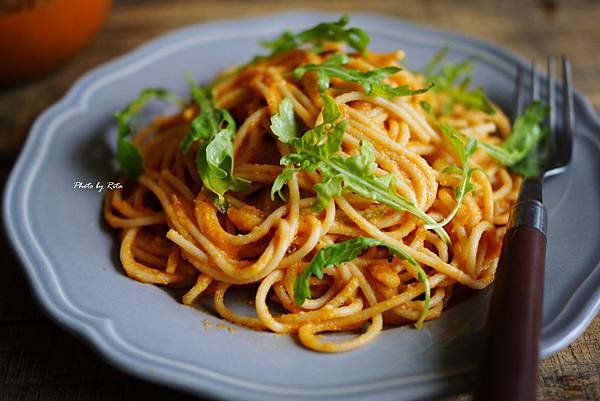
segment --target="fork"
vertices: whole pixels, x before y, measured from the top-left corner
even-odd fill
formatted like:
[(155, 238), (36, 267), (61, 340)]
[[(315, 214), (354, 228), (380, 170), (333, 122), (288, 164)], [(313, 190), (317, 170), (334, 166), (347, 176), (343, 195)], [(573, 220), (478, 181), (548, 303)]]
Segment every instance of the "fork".
[[(482, 357), (480, 362), (475, 392), (475, 401), (532, 401), (536, 399), (539, 353), (538, 343), (540, 331), (546, 243), (547, 212), (542, 202), (542, 183), (544, 179), (565, 171), (571, 159), (574, 124), (573, 101), (570, 66), (568, 59), (562, 56), (562, 120), (557, 120), (554, 72), (554, 58), (548, 58), (545, 97), (544, 102), (550, 109), (546, 118), (550, 134), (536, 148), (540, 164), (539, 175), (523, 179), (517, 203), (512, 208), (497, 269), (496, 281), (488, 316)], [(523, 67), (518, 67), (515, 89), (515, 109), (513, 118), (521, 114), (524, 108), (524, 99)], [(540, 100), (540, 78), (533, 61), (531, 67), (531, 100)]]

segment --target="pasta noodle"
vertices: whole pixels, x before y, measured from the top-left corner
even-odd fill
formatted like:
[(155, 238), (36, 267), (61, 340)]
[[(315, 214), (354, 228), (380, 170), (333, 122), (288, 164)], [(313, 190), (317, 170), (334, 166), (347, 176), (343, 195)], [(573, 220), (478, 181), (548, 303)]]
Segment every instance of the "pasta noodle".
[[(417, 217), (348, 191), (337, 197), (321, 212), (311, 208), (316, 198), (314, 187), (322, 178), (318, 172), (299, 171), (289, 179), (287, 200), (271, 199), (271, 186), (282, 170), (279, 159), (292, 151), (289, 145), (278, 141), (271, 131), (269, 118), (278, 112), (283, 99), (290, 99), (299, 124), (308, 130), (323, 122), (323, 102), (315, 74), (305, 74), (299, 79), (291, 73), (299, 66), (323, 63), (334, 53), (342, 50), (341, 45), (330, 42), (322, 53), (301, 49), (290, 50), (223, 73), (211, 88), (217, 106), (230, 111), (238, 126), (233, 141), (236, 177), (252, 182), (245, 190), (225, 192), (226, 211), (215, 203), (213, 194), (206, 190), (195, 166), (194, 151), (182, 152), (179, 146), (200, 110), (194, 105), (186, 105), (179, 114), (157, 118), (135, 134), (132, 141), (144, 158), (143, 175), (106, 195), (104, 213), (107, 223), (121, 231), (120, 259), (128, 276), (142, 282), (187, 288), (182, 303), (190, 305), (200, 297), (212, 297), (216, 312), (229, 321), (255, 329), (297, 334), (302, 344), (311, 349), (324, 352), (338, 352), (354, 349), (373, 341), (385, 327), (417, 322), (425, 305), (423, 297), (425, 287), (408, 261), (390, 257), (386, 250), (373, 246), (351, 261), (327, 267), (322, 278), (310, 277), (311, 295), (301, 306), (294, 302), (294, 282), (320, 248), (361, 236), (377, 239), (402, 250), (422, 266), (431, 292), (426, 319), (437, 319), (448, 304), (454, 285), (481, 289), (492, 283), (511, 204), (515, 202), (521, 180), (479, 148), (469, 159), (477, 167), (472, 176), (473, 191), (467, 192), (455, 216), (444, 227), (452, 242), (444, 241)], [(355, 83), (332, 79), (328, 92), (340, 108), (341, 118), (348, 121), (341, 145), (343, 154), (357, 154), (361, 141), (367, 140), (375, 146), (376, 175), (390, 173), (397, 177), (395, 190), (438, 222), (447, 217), (457, 203), (455, 192), (460, 178), (445, 168), (457, 164), (457, 157), (434, 119), (419, 105), (424, 101), (439, 110), (445, 95), (434, 91), (392, 98), (370, 95)], [(482, 142), (497, 143), (510, 134), (510, 123), (498, 107), (493, 115), (455, 103), (449, 112), (439, 117), (439, 123), (445, 123)], [(352, 53), (347, 67), (362, 71), (397, 65), (403, 52), (383, 53)], [(242, 316), (225, 305), (225, 292), (235, 285), (254, 289), (256, 316)], [(387, 77), (386, 82), (395, 88), (405, 84), (414, 89), (427, 85), (424, 76), (404, 70)], [(349, 332), (355, 337), (343, 340), (319, 336), (324, 332)]]

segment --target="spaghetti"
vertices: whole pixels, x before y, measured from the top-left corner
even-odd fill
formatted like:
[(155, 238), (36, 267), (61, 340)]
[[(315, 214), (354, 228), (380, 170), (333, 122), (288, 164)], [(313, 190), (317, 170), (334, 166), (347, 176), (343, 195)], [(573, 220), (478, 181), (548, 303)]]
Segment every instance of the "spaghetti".
[[(326, 41), (317, 51), (299, 47), (261, 58), (243, 67), (230, 69), (217, 78), (211, 89), (215, 108), (230, 112), (236, 127), (231, 138), (233, 153), (231, 165), (233, 177), (245, 184), (221, 194), (207, 189), (196, 158), (203, 141), (191, 144), (185, 153), (181, 144), (202, 111), (196, 102), (184, 105), (181, 112), (168, 117), (159, 117), (135, 134), (131, 142), (143, 159), (143, 173), (106, 197), (104, 211), (107, 222), (121, 231), (120, 259), (128, 276), (142, 282), (187, 288), (182, 303), (191, 305), (200, 297), (212, 297), (217, 314), (236, 324), (277, 333), (295, 333), (307, 348), (324, 352), (348, 351), (369, 343), (388, 325), (393, 326), (438, 318), (449, 301), (455, 284), (481, 290), (493, 281), (509, 211), (517, 196), (520, 179), (479, 147), (468, 158), (472, 171), (460, 204), (456, 189), (461, 186), (460, 159), (441, 127), (450, 127), (465, 138), (474, 138), (480, 143), (499, 144), (511, 133), (508, 118), (494, 105), (492, 113), (456, 102), (444, 111), (449, 94), (433, 90), (393, 97), (370, 94), (360, 83), (333, 76), (324, 92), (317, 72), (294, 73), (300, 66), (323, 65), (336, 54), (343, 54), (344, 44)], [(387, 174), (395, 177), (392, 191), (415, 206), (434, 222), (441, 222), (456, 208), (456, 213), (442, 229), (449, 239), (425, 227), (429, 223), (406, 210), (401, 210), (347, 188), (320, 209), (314, 207), (317, 196), (315, 186), (325, 180), (322, 169), (303, 169), (297, 163), (282, 188), (283, 198), (271, 195), (273, 184), (284, 169), (279, 161), (295, 149), (272, 132), (273, 116), (281, 112), (282, 102), (288, 98), (299, 133), (321, 126), (327, 128), (323, 92), (333, 99), (340, 114), (336, 121), (345, 121), (338, 155), (358, 156), (364, 143), (371, 143), (377, 178)], [(321, 277), (308, 274), (309, 295), (298, 305), (297, 280), (321, 249), (359, 237), (375, 239), (389, 246), (370, 246), (350, 260), (324, 266)], [(399, 51), (391, 53), (359, 52), (347, 54), (345, 69), (364, 73), (397, 65), (404, 55)], [(254, 289), (256, 316), (243, 316), (228, 308), (224, 300), (228, 290), (236, 285)], [(381, 80), (389, 87), (428, 88), (424, 75), (395, 69)], [(319, 336), (324, 332), (350, 332), (356, 335), (347, 341)], [(389, 247), (400, 250), (406, 257), (394, 257)]]

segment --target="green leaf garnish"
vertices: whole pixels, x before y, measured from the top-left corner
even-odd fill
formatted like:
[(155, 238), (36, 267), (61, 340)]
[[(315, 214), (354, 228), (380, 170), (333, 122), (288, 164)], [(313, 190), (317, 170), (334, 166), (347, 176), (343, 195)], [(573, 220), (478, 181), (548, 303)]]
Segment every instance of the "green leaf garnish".
[[(328, 96), (323, 96), (324, 107), (323, 114), (324, 119), (323, 123), (306, 132), (300, 137), (289, 138), (286, 131), (273, 130), (280, 141), (294, 146), (294, 152), (283, 157), (279, 163), (285, 166), (283, 174), (287, 175), (280, 179), (276, 179), (272, 188), (272, 194), (281, 192), (282, 187), (292, 174), (289, 170), (314, 172), (318, 170), (323, 180), (314, 186), (317, 197), (312, 209), (318, 211), (327, 207), (335, 197), (339, 196), (345, 191), (355, 193), (363, 197), (386, 205), (398, 211), (406, 211), (416, 216), (428, 224), (437, 224), (434, 220), (412, 202), (398, 194), (395, 189), (395, 178), (392, 174), (376, 177), (375, 172), (377, 165), (375, 161), (375, 150), (372, 144), (366, 140), (361, 141), (359, 154), (346, 157), (340, 154), (342, 141), (348, 121), (336, 122), (340, 114), (336, 101)], [(445, 241), (449, 243), (450, 239), (448, 235), (443, 229), (438, 227), (434, 230)]]
[(271, 56), (295, 49), (305, 44), (312, 43), (314, 52), (321, 52), (323, 43), (328, 41), (331, 42), (342, 42), (360, 52), (364, 52), (370, 42), (370, 38), (362, 29), (354, 27), (350, 28), (345, 28), (350, 19), (345, 13), (338, 21), (320, 23), (313, 27), (298, 33), (293, 33), (289, 31), (285, 31), (277, 38), (271, 41), (260, 41), (261, 45), (266, 48), (271, 50)]
[(442, 123), (438, 125), (442, 132), (449, 141), (461, 164), (461, 167), (453, 166), (449, 166), (443, 171), (446, 173), (459, 174), (462, 176), (461, 181), (455, 192), (455, 198), (456, 204), (448, 215), (440, 222), (435, 224), (425, 225), (425, 228), (430, 229), (438, 227), (442, 227), (449, 223), (454, 217), (458, 211), (466, 194), (471, 191), (476, 190), (470, 180), (471, 176), (476, 169), (470, 165), (468, 159), (475, 152), (478, 143), (475, 138), (469, 138), (459, 132), (454, 128), (447, 124)]
[(417, 328), (421, 328), (429, 310), (430, 296), (430, 288), (428, 279), (424, 271), (414, 258), (402, 250), (392, 245), (377, 239), (359, 236), (355, 238), (328, 246), (319, 250), (308, 265), (296, 279), (294, 286), (294, 298), (297, 305), (302, 305), (306, 299), (311, 296), (309, 282), (312, 275), (315, 275), (319, 279), (323, 278), (324, 270), (329, 267), (353, 260), (358, 256), (366, 249), (375, 246), (383, 246), (389, 249), (392, 254), (400, 259), (408, 261), (417, 271), (419, 281), (423, 284), (425, 297), (424, 305), (420, 316), (415, 325)]
[(272, 185), (271, 192), (271, 200), (274, 200), (276, 193), (284, 202), (287, 198), (283, 191), (283, 188), (296, 172), (301, 171), (293, 167), (285, 167), (281, 173), (277, 176)]
[(296, 68), (294, 72), (295, 77), (299, 79), (308, 72), (314, 72), (316, 76), (318, 89), (322, 92), (329, 88), (330, 84), (331, 78), (338, 78), (344, 81), (359, 84), (364, 90), (367, 95), (380, 96), (390, 98), (401, 96), (406, 96), (420, 94), (426, 92), (435, 84), (431, 84), (427, 87), (415, 90), (411, 90), (408, 85), (402, 85), (398, 87), (394, 87), (382, 81), (402, 69), (392, 66), (378, 68), (365, 72), (344, 67), (349, 62), (348, 55), (338, 53), (333, 55), (321, 64), (309, 64)]
[(234, 163), (233, 145), (232, 140), (236, 133), (236, 122), (228, 111), (217, 107), (214, 102), (211, 89), (199, 87), (189, 78), (192, 98), (199, 108), (199, 113), (191, 123), (189, 131), (182, 141), (180, 147), (183, 153), (187, 153), (193, 143), (201, 141), (195, 159), (197, 171), (205, 187), (217, 195), (219, 204), (224, 203), (224, 193), (228, 191), (240, 191), (247, 188), (249, 182), (233, 175)]
[(295, 119), (294, 114), (293, 102), (290, 98), (286, 98), (280, 103), (278, 112), (271, 117), (271, 129), (283, 143), (289, 143), (297, 137), (298, 125)]
[(435, 84), (433, 91), (444, 93), (448, 98), (447, 102), (443, 105), (442, 114), (448, 114), (456, 103), (462, 104), (469, 108), (481, 110), (488, 114), (494, 114), (495, 111), (491, 103), (487, 98), (482, 88), (478, 87), (474, 89), (470, 89), (472, 64), (468, 59), (455, 64), (443, 62), (448, 51), (448, 47), (444, 47), (432, 58), (425, 68), (424, 72), (429, 82)]
[(430, 229), (437, 227), (442, 227), (450, 222), (457, 212), (466, 194), (475, 189), (470, 179), (474, 171), (479, 168), (470, 165), (468, 160), (479, 145), (500, 163), (508, 167), (513, 171), (525, 177), (531, 177), (539, 174), (541, 155), (531, 151), (543, 137), (545, 132), (541, 125), (548, 110), (539, 101), (535, 101), (528, 105), (523, 114), (516, 119), (511, 134), (502, 145), (498, 146), (479, 141), (462, 133), (448, 124), (438, 122), (433, 115), (431, 105), (423, 101), (420, 106), (430, 114), (455, 151), (461, 164), (460, 168), (456, 166), (449, 166), (442, 172), (462, 175), (461, 183), (455, 190), (456, 205), (444, 220), (438, 223), (426, 225), (425, 228)]
[(474, 171), (480, 169), (477, 167), (472, 167), (469, 163), (469, 158), (476, 150), (478, 142), (475, 138), (471, 138), (463, 134), (448, 124), (439, 122), (433, 114), (431, 104), (421, 100), (420, 105), (430, 116), (448, 140), (460, 161), (461, 167), (451, 165), (446, 167), (442, 173), (462, 175), (461, 182), (455, 190), (455, 197), (456, 203), (451, 211), (441, 222), (433, 224), (427, 224), (424, 228), (431, 229), (444, 226), (452, 220), (458, 211), (466, 194), (475, 190), (474, 185), (469, 181)]
[(515, 120), (511, 133), (502, 145), (498, 146), (485, 143), (480, 143), (486, 152), (500, 163), (508, 167), (513, 171), (525, 177), (530, 177), (539, 175), (542, 155), (533, 152), (536, 146), (546, 134), (547, 130), (543, 129), (543, 123), (546, 115), (549, 109), (539, 101), (532, 101), (525, 109), (522, 115), (518, 116)]
[(128, 137), (133, 131), (129, 123), (134, 116), (139, 113), (145, 104), (154, 99), (159, 99), (166, 102), (177, 104), (181, 104), (180, 99), (171, 92), (163, 88), (146, 88), (140, 92), (137, 98), (132, 101), (123, 109), (114, 113), (118, 126), (117, 151), (117, 160), (123, 173), (126, 177), (134, 179), (143, 173), (143, 158), (141, 154), (134, 144), (129, 141)]

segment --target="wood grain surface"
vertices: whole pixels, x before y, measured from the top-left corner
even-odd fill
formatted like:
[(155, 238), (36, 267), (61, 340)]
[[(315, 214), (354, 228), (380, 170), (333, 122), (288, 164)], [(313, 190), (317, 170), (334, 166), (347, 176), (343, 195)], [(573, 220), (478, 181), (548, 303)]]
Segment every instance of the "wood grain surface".
[[(345, 11), (361, 10), (390, 15), (433, 27), (458, 31), (500, 44), (524, 56), (543, 60), (547, 54), (567, 54), (572, 60), (575, 86), (591, 100), (596, 110), (600, 110), (600, 1), (531, 1), (429, 0), (385, 1), (381, 0), (267, 1), (152, 1), (128, 0), (117, 1), (103, 28), (93, 41), (66, 65), (40, 79), (0, 89), (0, 182), (2, 186), (36, 116), (43, 110), (63, 96), (76, 79), (91, 68), (125, 53), (146, 41), (177, 27), (205, 21), (272, 13), (293, 8)], [(69, 401), (132, 400), (189, 400), (194, 398), (179, 392), (135, 379), (112, 368), (74, 337), (48, 320), (34, 303), (17, 262), (4, 239), (0, 240), (0, 401), (15, 400)], [(600, 400), (600, 317), (596, 317), (585, 333), (568, 348), (541, 362), (539, 381), (539, 400), (548, 401), (576, 400)], [(442, 401), (466, 401), (471, 399), (468, 394), (447, 398)]]

